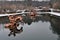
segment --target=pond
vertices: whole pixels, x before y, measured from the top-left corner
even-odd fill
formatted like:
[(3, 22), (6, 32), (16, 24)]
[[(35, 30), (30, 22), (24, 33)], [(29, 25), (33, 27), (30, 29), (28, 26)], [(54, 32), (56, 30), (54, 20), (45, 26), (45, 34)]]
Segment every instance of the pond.
[[(12, 33), (9, 37), (10, 31), (9, 29), (4, 27), (4, 24), (7, 23), (8, 20), (7, 17), (1, 17), (0, 20), (0, 40), (60, 40), (60, 19), (52, 16), (46, 15), (41, 15), (37, 16), (33, 18), (32, 19), (26, 16), (24, 18), (24, 24), (22, 24), (20, 22), (19, 26), (21, 26), (22, 25), (23, 29), (24, 30), (18, 33), (15, 33), (15, 37)], [(4, 18), (4, 20), (1, 19)]]

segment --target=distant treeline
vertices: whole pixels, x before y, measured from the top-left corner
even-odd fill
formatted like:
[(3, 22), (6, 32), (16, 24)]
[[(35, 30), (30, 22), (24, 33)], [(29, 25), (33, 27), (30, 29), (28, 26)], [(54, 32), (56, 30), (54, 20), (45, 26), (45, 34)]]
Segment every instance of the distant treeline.
[[(36, 1), (30, 1), (32, 2), (26, 1), (28, 2), (24, 1), (0, 1), (0, 9), (6, 9), (17, 8), (18, 9), (22, 7), (23, 8), (26, 6), (31, 6), (35, 7), (42, 6), (48, 6), (55, 7), (53, 8), (60, 8), (60, 6), (60, 5), (59, 6), (59, 7), (57, 5), (56, 7), (57, 4), (60, 4), (60, 3), (60, 0), (52, 0), (48, 1), (40, 1), (42, 2)], [(56, 4), (55, 6), (55, 2)]]
[(21, 4), (27, 6), (25, 5), (30, 6), (28, 5), (37, 6), (44, 6), (49, 5), (49, 1), (45, 1), (44, 3), (44, 1), (40, 2), (36, 1), (32, 1), (32, 2), (27, 4), (27, 2), (23, 1), (0, 1), (0, 6), (4, 6), (5, 7), (7, 5), (12, 5), (12, 4), (20, 6), (19, 5)]

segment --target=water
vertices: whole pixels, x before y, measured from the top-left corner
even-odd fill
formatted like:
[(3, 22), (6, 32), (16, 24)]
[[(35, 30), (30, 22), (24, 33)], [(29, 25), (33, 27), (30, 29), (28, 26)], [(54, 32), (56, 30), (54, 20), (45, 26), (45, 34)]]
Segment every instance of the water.
[(3, 21), (0, 20), (1, 21), (0, 24), (0, 40), (60, 40), (60, 19), (59, 18), (47, 15), (41, 15), (31, 19), (28, 17), (24, 17), (24, 23), (25, 21), (24, 25), (21, 24), (19, 25), (22, 25), (23, 29), (24, 30), (20, 33), (16, 33), (16, 36), (13, 35), (13, 34), (10, 36), (7, 35), (11, 32), (10, 31), (8, 28), (4, 28), (4, 24), (7, 23), (7, 22), (8, 21), (6, 17), (4, 21), (2, 20)]

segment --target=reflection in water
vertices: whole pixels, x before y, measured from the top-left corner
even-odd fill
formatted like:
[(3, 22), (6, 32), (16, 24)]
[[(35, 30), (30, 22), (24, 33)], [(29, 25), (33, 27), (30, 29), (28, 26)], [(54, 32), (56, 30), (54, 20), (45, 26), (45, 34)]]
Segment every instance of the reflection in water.
[(60, 40), (60, 19), (55, 18), (51, 18), (50, 24), (51, 22), (51, 28), (53, 32), (53, 33), (58, 35), (58, 40)]
[(49, 21), (51, 25), (50, 24), (51, 28), (49, 29), (51, 29), (53, 33), (58, 35), (58, 39), (56, 40), (60, 40), (60, 19), (57, 17), (45, 15), (45, 16), (42, 17), (42, 19), (39, 19), (43, 22), (45, 22)]
[(21, 33), (23, 31), (23, 27), (19, 28), (20, 29), (16, 28), (20, 25), (16, 23), (15, 22), (12, 26), (12, 24), (8, 26), (5, 26), (6, 29), (7, 27), (10, 31), (10, 34), (9, 32), (8, 36), (12, 35), (16, 36), (17, 33)]
[(8, 36), (12, 35), (16, 36), (17, 33), (19, 33), (23, 32), (23, 28), (22, 26), (20, 30), (16, 29), (18, 28), (10, 29), (10, 34), (9, 32)]
[(53, 33), (58, 35), (58, 39), (56, 40), (60, 40), (60, 19), (56, 17), (47, 15), (43, 15), (41, 16), (30, 17), (32, 16), (29, 17), (31, 18), (27, 18), (27, 21), (25, 20), (28, 24), (30, 23), (31, 24), (33, 22), (37, 22), (41, 21), (44, 22), (50, 22), (51, 25), (50, 25), (53, 32)]
[[(23, 27), (22, 27), (18, 29), (18, 27), (19, 25), (17, 21), (23, 22), (22, 21), (22, 17), (20, 16), (15, 16), (17, 17), (13, 16), (9, 16), (9, 19), (10, 23), (5, 24), (5, 28), (7, 28), (11, 31), (10, 32), (8, 35), (9, 37), (12, 33), (15, 37), (16, 35), (16, 33), (21, 33), (23, 31)], [(20, 20), (18, 20), (18, 19), (19, 19)]]
[(53, 20), (52, 18), (50, 22), (52, 27), (53, 33), (55, 33), (59, 35), (60, 35), (60, 19), (53, 18)]
[[(16, 34), (23, 32), (23, 26), (19, 26), (19, 25), (24, 25), (25, 24), (31, 25), (34, 22), (35, 23), (36, 22), (36, 23), (40, 21), (44, 23), (44, 22), (50, 22), (51, 25), (50, 26), (51, 26), (51, 29), (53, 33), (58, 35), (58, 39), (57, 40), (60, 40), (60, 19), (59, 18), (56, 18), (52, 16), (49, 16), (49, 15), (39, 15), (39, 16), (36, 15), (36, 16), (30, 16), (28, 15), (28, 16), (18, 16), (18, 17), (16, 16), (16, 17), (14, 16), (15, 18), (12, 18), (15, 19), (14, 21), (13, 20), (12, 21), (10, 20), (10, 23), (9, 23), (5, 25), (5, 28), (8, 28), (10, 30), (10, 33), (8, 34), (8, 36), (11, 36), (11, 35), (16, 36)], [(16, 19), (15, 18), (16, 18)], [(18, 18), (18, 19), (17, 19)]]

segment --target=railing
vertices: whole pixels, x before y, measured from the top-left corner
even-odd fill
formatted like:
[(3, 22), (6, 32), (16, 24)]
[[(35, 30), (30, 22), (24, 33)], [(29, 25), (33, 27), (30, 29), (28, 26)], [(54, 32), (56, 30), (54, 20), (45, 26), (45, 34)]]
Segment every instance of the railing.
[[(49, 14), (53, 15), (60, 16), (60, 13), (53, 12), (54, 9), (49, 9), (52, 11), (50, 12), (35, 12), (38, 14)], [(9, 14), (8, 13), (4, 14), (0, 14), (0, 17), (5, 16), (13, 15), (24, 14), (31, 13), (29, 12), (25, 12), (25, 10), (21, 10), (23, 11), (21, 13), (17, 13)], [(43, 10), (41, 9), (35, 9), (38, 10)]]

